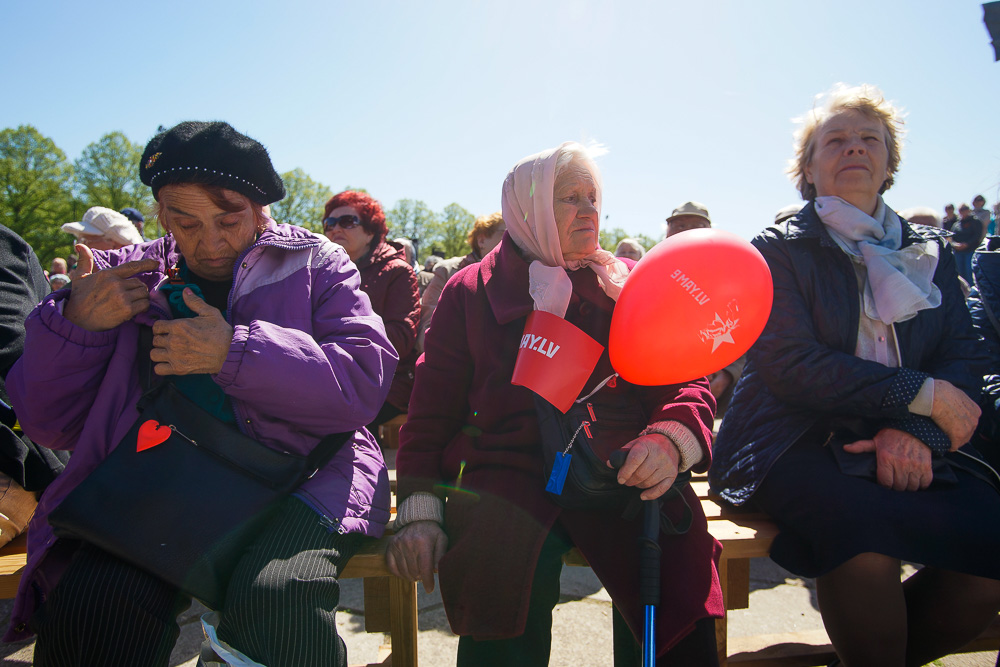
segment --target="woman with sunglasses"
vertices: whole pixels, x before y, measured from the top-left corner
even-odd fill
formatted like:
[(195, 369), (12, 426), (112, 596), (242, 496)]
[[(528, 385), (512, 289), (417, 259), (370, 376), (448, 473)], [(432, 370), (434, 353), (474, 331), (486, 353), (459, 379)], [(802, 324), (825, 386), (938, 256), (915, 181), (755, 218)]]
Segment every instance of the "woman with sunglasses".
[(326, 204), (323, 224), (326, 237), (343, 247), (360, 272), (362, 289), (369, 297), (372, 308), (384, 321), (386, 332), (400, 359), (387, 399), (369, 429), (375, 435), (379, 425), (407, 411), (417, 356), (415, 346), (420, 315), (420, 300), (416, 275), (406, 260), (405, 250), (400, 243), (386, 241), (387, 227), (381, 203), (364, 192), (348, 190), (332, 197)]

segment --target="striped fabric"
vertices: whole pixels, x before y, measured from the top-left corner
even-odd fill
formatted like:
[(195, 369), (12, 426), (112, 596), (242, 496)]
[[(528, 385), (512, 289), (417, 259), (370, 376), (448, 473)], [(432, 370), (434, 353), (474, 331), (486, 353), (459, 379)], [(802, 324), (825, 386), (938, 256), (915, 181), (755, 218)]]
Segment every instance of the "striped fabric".
[(296, 498), (290, 498), (285, 504), (279, 518), (272, 522), (243, 558), (233, 575), (218, 631), (220, 639), (237, 648), (253, 659), (269, 667), (346, 666), (346, 647), (336, 631), (335, 612), (340, 596), (338, 576), (363, 539), (360, 534), (341, 535), (322, 524), (322, 517)]
[[(346, 647), (336, 631), (335, 612), (340, 596), (337, 576), (364, 538), (359, 534), (339, 535), (327, 521), (297, 498), (288, 498), (275, 519), (250, 548), (233, 575), (219, 630), (220, 638), (268, 667), (346, 666)], [(92, 546), (82, 546), (56, 588), (34, 616), (30, 625), (37, 635), (34, 663), (37, 667), (121, 667), (166, 666), (180, 629), (175, 618), (190, 605), (190, 599), (168, 584)]]

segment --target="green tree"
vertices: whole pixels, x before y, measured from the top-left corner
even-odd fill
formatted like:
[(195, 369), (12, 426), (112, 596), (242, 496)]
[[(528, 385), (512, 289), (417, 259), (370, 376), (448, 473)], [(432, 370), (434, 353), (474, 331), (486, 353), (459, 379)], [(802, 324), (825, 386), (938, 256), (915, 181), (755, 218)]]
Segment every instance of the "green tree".
[(423, 262), (429, 254), (434, 242), (434, 226), (437, 221), (437, 216), (423, 201), (410, 199), (403, 199), (398, 201), (394, 207), (386, 212), (386, 220), (389, 231), (387, 238), (407, 237), (413, 242), (418, 254), (418, 261)]
[(617, 245), (623, 239), (630, 236), (623, 228), (601, 229), (599, 233), (599, 243), (602, 248), (613, 253)]
[(601, 247), (613, 253), (619, 242), (625, 238), (630, 238), (640, 243), (646, 251), (652, 248), (658, 241), (653, 238), (643, 234), (630, 234), (621, 228), (613, 228), (609, 229), (601, 229), (599, 236), (599, 242)]
[(281, 174), (286, 192), (285, 197), (271, 206), (272, 217), (279, 223), (287, 223), (301, 226), (316, 232), (322, 232), (322, 221), (325, 204), (333, 194), (329, 187), (311, 178), (300, 168)]
[(662, 237), (658, 239), (642, 234), (630, 236), (641, 244), (647, 252), (660, 241), (663, 240)]
[(88, 206), (102, 206), (116, 210), (120, 210), (126, 207), (134, 207), (147, 216), (153, 213), (154, 205), (150, 188), (141, 183), (139, 176), (139, 164), (144, 147), (133, 143), (121, 132), (116, 131), (104, 135), (96, 142), (89, 144), (75, 163), (74, 178), (78, 197)]
[(66, 256), (72, 250), (72, 237), (59, 229), (62, 223), (76, 220), (71, 189), (72, 168), (62, 150), (49, 138), (30, 125), (22, 125), (15, 129), (9, 128), (0, 131), (0, 222), (22, 236), (33, 248), (43, 263), (58, 255)]
[(475, 216), (455, 202), (445, 207), (435, 223), (431, 227), (431, 243), (425, 243), (428, 253), (432, 245), (436, 245), (442, 248), (446, 257), (466, 255), (470, 250), (467, 240), (468, 233), (472, 228), (475, 222)]

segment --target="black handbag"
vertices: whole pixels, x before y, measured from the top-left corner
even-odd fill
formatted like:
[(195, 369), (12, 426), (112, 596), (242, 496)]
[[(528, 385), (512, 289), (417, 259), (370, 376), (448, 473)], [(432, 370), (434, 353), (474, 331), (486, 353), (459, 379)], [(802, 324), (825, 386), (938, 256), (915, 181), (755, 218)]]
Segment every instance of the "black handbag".
[[(183, 395), (170, 381), (147, 390), (136, 406), (141, 416), (111, 453), (47, 517), (57, 536), (83, 540), (153, 574), (217, 610), (223, 604), (229, 577), (245, 550), (287, 496), (333, 457), (354, 432), (327, 435), (307, 457), (278, 451), (260, 443), (214, 417)], [(169, 437), (160, 444), (138, 451), (139, 430), (150, 419), (170, 429)], [(143, 329), (140, 346), (140, 378), (151, 377), (147, 363), (152, 330)]]
[[(648, 418), (638, 401), (628, 392), (607, 393), (593, 395), (592, 400), (576, 403), (564, 414), (543, 398), (535, 395), (535, 405), (542, 437), (543, 467), (549, 498), (559, 506), (568, 509), (620, 511), (626, 518), (634, 518), (641, 508), (640, 489), (617, 483), (617, 470), (605, 465), (611, 454), (636, 438), (648, 423)], [(678, 497), (683, 505), (681, 519), (675, 523), (661, 515), (661, 529), (668, 534), (684, 534), (690, 526), (693, 515), (681, 492), (690, 482), (690, 471), (679, 474), (671, 488), (661, 497), (662, 502)]]

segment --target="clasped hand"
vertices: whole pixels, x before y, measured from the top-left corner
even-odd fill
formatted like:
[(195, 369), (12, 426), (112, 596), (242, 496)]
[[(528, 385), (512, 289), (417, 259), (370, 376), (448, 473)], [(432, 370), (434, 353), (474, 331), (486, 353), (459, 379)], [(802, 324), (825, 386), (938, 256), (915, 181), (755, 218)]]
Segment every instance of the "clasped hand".
[(221, 370), (230, 349), (234, 330), (225, 319), (220, 311), (199, 298), (188, 288), (184, 288), (182, 297), (186, 305), (196, 313), (196, 317), (156, 321), (153, 326), (153, 348), (149, 357), (155, 363), (154, 372), (158, 375), (216, 374)]
[(876, 477), (879, 484), (897, 491), (915, 491), (925, 489), (933, 482), (931, 449), (913, 435), (897, 429), (886, 428), (881, 430), (870, 440), (861, 440), (844, 446), (845, 451), (856, 454), (875, 451), (877, 464)]

